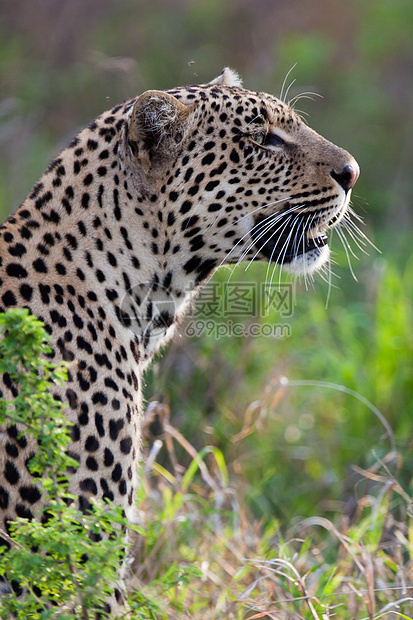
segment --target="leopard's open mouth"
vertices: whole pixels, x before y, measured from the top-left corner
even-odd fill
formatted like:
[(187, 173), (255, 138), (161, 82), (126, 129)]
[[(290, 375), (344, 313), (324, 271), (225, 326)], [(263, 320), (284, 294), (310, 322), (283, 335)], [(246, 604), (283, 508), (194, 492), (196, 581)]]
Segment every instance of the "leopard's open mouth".
[(327, 223), (314, 225), (315, 217), (311, 217), (312, 228), (307, 227), (309, 219), (308, 214), (303, 214), (302, 216), (298, 216), (290, 223), (287, 218), (284, 223), (278, 219), (276, 226), (267, 227), (265, 224), (266, 217), (262, 217), (256, 218), (254, 227), (251, 233), (252, 238), (256, 247), (267, 260), (284, 264), (292, 262), (297, 258), (310, 252), (317, 254), (323, 247), (327, 245), (328, 240), (326, 232), (330, 227), (330, 222), (334, 224), (333, 219)]

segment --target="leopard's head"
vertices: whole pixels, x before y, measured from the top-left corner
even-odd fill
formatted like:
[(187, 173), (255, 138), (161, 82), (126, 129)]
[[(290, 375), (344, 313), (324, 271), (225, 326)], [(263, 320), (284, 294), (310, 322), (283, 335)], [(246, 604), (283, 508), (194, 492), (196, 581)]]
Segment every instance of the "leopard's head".
[(161, 206), (179, 234), (181, 248), (193, 254), (189, 267), (196, 273), (198, 281), (205, 277), (206, 272), (221, 264), (237, 263), (243, 260), (262, 260), (276, 262), (296, 274), (308, 274), (320, 268), (329, 258), (328, 231), (342, 220), (348, 209), (351, 191), (359, 175), (359, 166), (351, 155), (313, 131), (291, 107), (273, 95), (244, 90), (237, 75), (228, 69), (210, 84), (179, 88), (169, 91), (149, 91), (138, 97), (131, 114), (127, 139), (133, 158), (139, 165), (141, 186)]

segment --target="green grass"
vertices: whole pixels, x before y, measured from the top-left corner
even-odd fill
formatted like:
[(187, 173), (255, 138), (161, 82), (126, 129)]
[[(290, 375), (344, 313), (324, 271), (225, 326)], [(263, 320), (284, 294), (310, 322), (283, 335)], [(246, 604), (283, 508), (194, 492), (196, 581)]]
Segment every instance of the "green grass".
[[(389, 453), (366, 470), (353, 468), (358, 484), (349, 515), (342, 512), (343, 506), (330, 507), (331, 518), (315, 515), (302, 519), (292, 514), (288, 518), (278, 519), (268, 514), (266, 520), (255, 518), (245, 501), (250, 489), (247, 481), (228, 473), (222, 452), (209, 448), (198, 453), (169, 421), (169, 408), (165, 405), (151, 405), (148, 423), (157, 418), (170, 461), (175, 465), (168, 470), (150, 457), (151, 447), (145, 449), (146, 470), (143, 474), (140, 507), (145, 536), (136, 541), (136, 564), (133, 585), (138, 591), (134, 618), (177, 618), (210, 619), (295, 618), (341, 619), (412, 618), (413, 599), (409, 585), (413, 532), (411, 521), (411, 498), (389, 470), (396, 459), (401, 467), (402, 454)], [(176, 454), (178, 446), (189, 458), (189, 467), (182, 467)], [(278, 499), (284, 496), (281, 488)]]

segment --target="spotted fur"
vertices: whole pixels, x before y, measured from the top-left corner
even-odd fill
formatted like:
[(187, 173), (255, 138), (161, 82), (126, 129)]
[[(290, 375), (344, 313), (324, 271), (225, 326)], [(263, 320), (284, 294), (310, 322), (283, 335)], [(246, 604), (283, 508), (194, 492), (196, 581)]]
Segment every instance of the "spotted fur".
[[(80, 510), (88, 510), (90, 497), (108, 498), (123, 508), (130, 521), (134, 521), (142, 410), (140, 376), (160, 345), (168, 341), (193, 292), (221, 265), (250, 259), (278, 262), (297, 274), (311, 273), (329, 259), (325, 231), (343, 218), (359, 169), (351, 155), (314, 133), (289, 106), (271, 95), (245, 90), (234, 72), (227, 70), (210, 84), (147, 92), (102, 114), (78, 135), (46, 171), (20, 207), (0, 229), (0, 310), (24, 306), (44, 321), (51, 338), (54, 359), (76, 362), (60, 395), (67, 403), (67, 417), (73, 424), (70, 454), (80, 463), (71, 477), (70, 489), (77, 497)], [(31, 438), (12, 425), (0, 434), (0, 527), (7, 530), (9, 521), (19, 516), (32, 518), (42, 506), (41, 494), (26, 465), (37, 449)], [(2, 382), (2, 396), (13, 397), (17, 391), (6, 374)], [(157, 303), (169, 297), (174, 299), (173, 307)]]

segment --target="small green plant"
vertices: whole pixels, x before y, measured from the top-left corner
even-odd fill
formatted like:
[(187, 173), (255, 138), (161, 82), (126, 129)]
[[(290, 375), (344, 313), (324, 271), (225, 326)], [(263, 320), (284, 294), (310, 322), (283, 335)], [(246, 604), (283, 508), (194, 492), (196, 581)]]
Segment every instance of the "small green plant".
[(45, 357), (51, 350), (47, 344), (48, 336), (41, 321), (30, 315), (27, 309), (13, 309), (0, 315), (0, 334), (4, 336), (0, 341), (0, 374), (7, 373), (14, 384), (17, 394), (12, 401), (0, 400), (0, 423), (13, 424), (21, 424), (27, 433), (42, 440), (40, 448), (30, 462), (30, 469), (33, 474), (39, 474), (43, 478), (42, 483), (48, 494), (61, 496), (66, 468), (77, 464), (65, 453), (69, 443), (67, 424), (63, 411), (64, 404), (54, 397), (50, 388), (63, 383), (67, 376), (67, 368), (66, 363), (54, 364)]
[[(90, 619), (98, 609), (102, 613), (105, 600), (112, 592), (115, 583), (123, 545), (121, 536), (111, 536), (115, 528), (124, 528), (126, 524), (119, 511), (106, 503), (95, 501), (89, 514), (84, 515), (75, 508), (72, 497), (68, 491), (67, 469), (78, 465), (66, 452), (70, 442), (68, 424), (64, 414), (64, 404), (53, 395), (54, 388), (66, 380), (67, 368), (65, 363), (55, 364), (46, 359), (50, 349), (47, 343), (48, 337), (41, 322), (24, 310), (13, 309), (0, 316), (0, 373), (8, 373), (17, 393), (13, 401), (0, 400), (0, 422), (8, 426), (17, 424), (20, 433), (37, 440), (38, 448), (29, 465), (30, 471), (38, 476), (39, 489), (45, 497), (45, 506), (37, 520), (18, 519), (10, 525), (10, 533), (0, 533), (10, 549), (0, 557), (0, 573), (13, 587), (10, 593), (0, 599), (0, 616), (7, 619), (12, 613), (19, 619), (48, 620), (58, 616), (61, 620)], [(24, 589), (26, 595), (20, 598), (15, 592)]]

